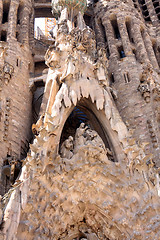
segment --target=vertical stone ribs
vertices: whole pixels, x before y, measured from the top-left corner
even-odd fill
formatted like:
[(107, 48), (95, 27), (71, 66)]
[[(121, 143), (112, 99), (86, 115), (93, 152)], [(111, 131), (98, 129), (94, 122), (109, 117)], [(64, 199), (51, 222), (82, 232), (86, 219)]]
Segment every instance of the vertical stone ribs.
[(138, 1), (140, 5), (140, 7), (142, 11), (143, 16), (146, 22), (147, 21), (151, 21), (150, 16), (147, 5), (145, 0), (138, 0)]
[(153, 5), (158, 18), (160, 21), (160, 4), (159, 0), (152, 0)]

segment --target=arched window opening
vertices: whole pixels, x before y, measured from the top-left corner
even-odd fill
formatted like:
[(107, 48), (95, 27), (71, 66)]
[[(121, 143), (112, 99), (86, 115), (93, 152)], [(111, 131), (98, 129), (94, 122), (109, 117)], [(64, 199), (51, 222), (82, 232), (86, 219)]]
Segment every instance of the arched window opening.
[[(105, 147), (106, 147), (107, 153), (106, 153), (109, 160), (114, 161), (112, 162), (116, 161), (112, 153), (110, 145), (106, 136), (106, 134), (100, 122), (96, 116), (93, 112), (93, 111), (88, 108), (88, 106), (85, 106), (83, 100), (78, 103), (78, 104), (74, 109), (66, 121), (62, 131), (59, 148), (59, 152), (61, 155), (61, 149), (65, 140), (69, 139), (70, 135), (73, 139), (74, 141), (76, 133), (76, 132), (79, 127), (80, 127), (81, 123), (84, 123), (84, 127), (89, 131), (93, 131), (92, 130), (97, 132), (103, 142)], [(86, 136), (84, 132), (84, 138), (86, 138), (87, 134), (87, 132), (86, 131)], [(91, 140), (92, 142), (92, 137)]]
[(9, 2), (4, 2), (3, 5), (3, 13), (2, 24), (6, 24), (4, 23), (8, 22), (9, 6)]
[(112, 19), (111, 22), (114, 32), (115, 38), (117, 39), (121, 39), (121, 36), (119, 30), (117, 19), (115, 18), (116, 19)]
[(85, 24), (91, 28), (92, 30), (93, 28), (92, 22), (93, 23), (91, 15), (85, 14), (84, 13), (83, 19), (84, 17)]
[(134, 42), (131, 31), (131, 22), (132, 21), (128, 20), (126, 22), (126, 27), (129, 39), (131, 43), (135, 43)]

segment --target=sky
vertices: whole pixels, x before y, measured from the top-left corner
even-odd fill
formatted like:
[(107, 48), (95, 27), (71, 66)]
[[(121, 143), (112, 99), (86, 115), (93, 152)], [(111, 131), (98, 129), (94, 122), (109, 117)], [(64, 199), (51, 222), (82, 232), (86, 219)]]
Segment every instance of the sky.
[(45, 32), (45, 18), (35, 18), (35, 26), (34, 24), (35, 28), (35, 32), (37, 32), (37, 27), (41, 27), (40, 28), (43, 32), (44, 34)]

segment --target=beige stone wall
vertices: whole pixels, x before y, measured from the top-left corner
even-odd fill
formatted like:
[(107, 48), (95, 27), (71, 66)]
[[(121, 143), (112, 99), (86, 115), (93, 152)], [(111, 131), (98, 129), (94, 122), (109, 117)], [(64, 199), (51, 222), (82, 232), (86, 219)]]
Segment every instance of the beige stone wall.
[[(8, 155), (17, 161), (21, 160), (25, 155), (25, 151), (27, 151), (31, 137), (31, 127), (32, 115), (31, 111), (32, 95), (29, 88), (29, 74), (34, 65), (29, 46), (29, 25), (31, 9), (32, 6), (30, 1), (25, 2), (13, 1), (1, 1), (1, 16), (2, 14), (1, 23), (2, 21), (1, 30), (1, 62), (0, 66), (1, 72), (1, 84), (0, 99), (1, 103), (0, 140), (0, 163), (2, 175), (1, 178), (1, 186), (2, 184), (1, 194), (4, 194), (6, 186), (6, 177), (3, 173), (2, 166), (6, 164), (4, 162)], [(5, 31), (6, 38), (2, 37)]]

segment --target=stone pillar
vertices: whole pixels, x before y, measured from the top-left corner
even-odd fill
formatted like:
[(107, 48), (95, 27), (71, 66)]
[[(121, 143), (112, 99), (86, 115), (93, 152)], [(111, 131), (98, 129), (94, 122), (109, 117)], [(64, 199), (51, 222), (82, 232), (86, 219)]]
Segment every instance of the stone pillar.
[(33, 9), (31, 14), (30, 21), (30, 37), (29, 35), (30, 48), (33, 54), (34, 54), (34, 46), (35, 48), (34, 43), (34, 9)]
[(0, 41), (1, 39), (1, 35), (2, 25), (3, 11), (3, 0), (0, 0)]
[(159, 24), (158, 16), (157, 15), (153, 4), (152, 0), (145, 0), (148, 11), (151, 19), (153, 23), (154, 25), (154, 23), (158, 23)]
[(111, 57), (116, 57), (118, 60), (119, 56), (118, 58), (119, 55), (118, 52), (116, 45), (116, 41), (114, 35), (112, 26), (110, 20), (108, 18), (104, 17), (102, 20), (102, 22), (105, 28), (106, 34), (108, 40), (108, 44)]
[(140, 23), (136, 21), (138, 20), (135, 18), (133, 18), (131, 24), (131, 30), (133, 34), (132, 34), (136, 49), (137, 55), (137, 59), (142, 63), (149, 62), (148, 56), (146, 51), (142, 37), (140, 30)]
[(159, 68), (156, 57), (155, 56), (153, 49), (152, 43), (150, 37), (147, 32), (148, 31), (144, 30), (143, 37), (144, 44), (146, 48), (147, 54), (148, 52), (148, 56), (152, 64), (155, 69), (159, 69)]
[(8, 28), (7, 37), (7, 41), (11, 39), (15, 39), (16, 37), (17, 20), (17, 13), (19, 4), (19, 0), (11, 0), (10, 5), (9, 15), (8, 20)]
[(81, 12), (79, 12), (77, 18), (78, 23), (78, 27), (82, 30), (84, 29), (86, 25), (82, 15)]
[[(98, 45), (104, 45), (105, 47), (105, 41), (104, 36), (102, 32), (102, 30), (100, 24), (100, 22), (99, 24), (97, 18), (95, 18), (95, 23), (94, 21), (95, 25), (95, 29), (97, 41)], [(104, 33), (105, 35), (105, 32)]]
[(21, 41), (23, 44), (27, 44), (28, 46), (29, 42), (29, 35), (30, 21), (29, 17), (30, 17), (31, 10), (30, 6), (29, 6), (26, 4), (25, 4), (22, 11), (21, 27)]
[(64, 8), (61, 12), (61, 17), (60, 15), (59, 23), (63, 22), (65, 19), (67, 22), (68, 18), (68, 12), (67, 8)]
[(118, 25), (120, 34), (121, 36), (123, 48), (126, 56), (133, 55), (130, 42), (129, 37), (127, 31), (127, 30), (125, 22), (125, 18), (121, 17), (118, 17), (117, 20)]

